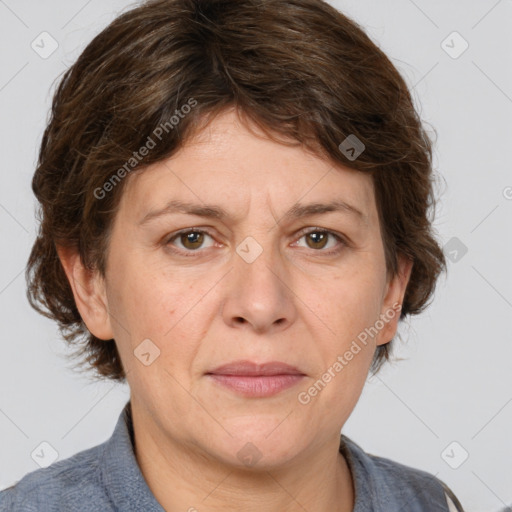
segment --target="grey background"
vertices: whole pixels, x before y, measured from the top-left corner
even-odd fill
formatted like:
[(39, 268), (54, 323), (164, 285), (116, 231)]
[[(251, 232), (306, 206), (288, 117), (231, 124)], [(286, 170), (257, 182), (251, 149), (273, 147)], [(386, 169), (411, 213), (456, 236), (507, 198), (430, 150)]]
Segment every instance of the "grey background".
[[(340, 0), (331, 3), (361, 24), (375, 42), (387, 53), (409, 83), (424, 121), (438, 131), (434, 163), (443, 180), (437, 190), (441, 200), (434, 223), (449, 259), (448, 277), (440, 280), (433, 304), (424, 314), (399, 327), (406, 344), (398, 344), (396, 354), (405, 360), (387, 366), (377, 377), (370, 379), (344, 431), (367, 451), (434, 473), (451, 487), (469, 512), (495, 511), (512, 502), (512, 371), (512, 338), (510, 326), (512, 315), (512, 229), (512, 171), (508, 152), (512, 142), (511, 116), (512, 112), (512, 1)], [(60, 1), (0, 0), (0, 117), (1, 143), (0, 231), (2, 242), (0, 274), (0, 489), (39, 467), (30, 455), (44, 440), (56, 449), (60, 460), (100, 443), (111, 435), (117, 416), (130, 394), (126, 385), (90, 383), (87, 376), (71, 371), (65, 357), (67, 351), (55, 324), (34, 312), (26, 301), (23, 271), (36, 231), (33, 199), (30, 184), (56, 78), (73, 62), (93, 36), (130, 4), (124, 0), (76, 0)], [(60, 46), (45, 60), (31, 48), (45, 30)], [(465, 52), (453, 58), (464, 46), (459, 36), (448, 36), (456, 30), (469, 45)], [(451, 467), (460, 464), (466, 451), (470, 455), (456, 470)]]

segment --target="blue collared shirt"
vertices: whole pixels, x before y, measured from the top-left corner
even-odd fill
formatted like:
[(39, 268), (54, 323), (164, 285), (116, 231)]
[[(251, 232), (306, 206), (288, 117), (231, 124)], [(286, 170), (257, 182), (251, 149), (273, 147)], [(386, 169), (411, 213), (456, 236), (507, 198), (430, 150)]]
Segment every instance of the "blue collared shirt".
[[(131, 403), (127, 402), (119, 417), (112, 436), (106, 442), (78, 453), (71, 457), (54, 463), (47, 468), (38, 469), (26, 475), (15, 485), (0, 492), (0, 512), (149, 512), (163, 512), (164, 510), (152, 493), (141, 472), (134, 454), (133, 429), (131, 418)], [(353, 512), (447, 512), (462, 510), (457, 500), (443, 482), (426, 472), (405, 466), (391, 460), (367, 454), (358, 445), (342, 434), (340, 438), (340, 451), (346, 458), (353, 477), (355, 489), (355, 504)]]

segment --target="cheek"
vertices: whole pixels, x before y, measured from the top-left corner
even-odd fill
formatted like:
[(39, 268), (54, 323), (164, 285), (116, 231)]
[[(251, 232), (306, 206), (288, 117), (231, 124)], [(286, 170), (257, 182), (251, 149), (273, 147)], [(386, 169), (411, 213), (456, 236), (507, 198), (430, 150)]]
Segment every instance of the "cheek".
[(118, 283), (113, 299), (114, 307), (110, 311), (115, 312), (124, 319), (134, 338), (141, 337), (150, 337), (165, 332), (165, 326), (169, 326), (170, 320), (176, 312), (176, 299), (178, 295), (178, 290), (166, 287), (162, 281), (158, 282), (148, 278), (142, 273), (128, 275)]
[(350, 408), (357, 400), (364, 385), (375, 350), (375, 341), (372, 337), (370, 328), (378, 318), (380, 290), (369, 278), (362, 279), (354, 275), (350, 278), (333, 280), (330, 286), (323, 295), (317, 294), (311, 298), (316, 304), (315, 312), (322, 321), (317, 323), (326, 334), (317, 338), (318, 347), (322, 354), (322, 367), (317, 377), (324, 381), (329, 381), (329, 390), (325, 395), (325, 404), (335, 404)]
[[(189, 377), (187, 372), (201, 339), (197, 338), (199, 314), (190, 306), (197, 302), (196, 293), (188, 287), (183, 288), (175, 283), (171, 287), (166, 279), (155, 279), (140, 272), (134, 278), (120, 282), (116, 291), (116, 304), (117, 314), (124, 324), (116, 333), (116, 340), (131, 388), (138, 390), (139, 396), (152, 396), (151, 401), (168, 400), (167, 393), (169, 389), (181, 389), (177, 382), (187, 387)], [(145, 363), (143, 359), (148, 352)]]
[[(116, 342), (124, 366), (127, 372), (131, 371), (149, 373), (162, 361), (166, 360), (167, 348), (174, 332), (172, 328), (178, 321), (181, 316), (178, 305), (180, 301), (180, 290), (174, 287), (166, 286), (166, 281), (162, 279), (157, 279), (145, 272), (134, 272), (120, 267), (120, 272), (110, 280), (110, 285), (107, 290), (108, 298), (109, 312)], [(137, 356), (150, 352), (151, 366), (145, 366)]]
[(127, 320), (131, 335), (133, 346), (147, 338), (151, 339), (160, 349), (160, 362), (165, 362), (166, 368), (175, 370), (179, 372), (193, 356), (200, 342), (207, 332), (209, 313), (209, 301), (205, 298), (200, 298), (208, 293), (208, 287), (204, 288), (192, 285), (189, 280), (181, 280), (176, 276), (170, 277), (162, 274), (158, 276), (147, 273), (140, 273), (130, 283), (130, 290), (124, 289), (122, 299), (124, 314)]
[(322, 294), (318, 293), (314, 299), (318, 307), (318, 314), (335, 334), (337, 340), (349, 341), (357, 337), (360, 332), (374, 323), (378, 316), (380, 309), (380, 289), (376, 279), (369, 279), (368, 275), (360, 279), (356, 274), (350, 277), (333, 279), (327, 291)]

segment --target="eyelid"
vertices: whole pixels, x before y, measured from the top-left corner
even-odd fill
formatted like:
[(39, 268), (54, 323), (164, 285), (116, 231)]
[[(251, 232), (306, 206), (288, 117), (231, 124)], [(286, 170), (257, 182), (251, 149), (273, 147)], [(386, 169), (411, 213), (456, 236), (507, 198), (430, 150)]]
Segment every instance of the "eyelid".
[[(316, 226), (309, 226), (298, 231), (294, 236), (294, 244), (298, 242), (302, 237), (310, 233), (317, 232), (326, 233), (331, 235), (335, 238), (344, 246), (350, 245), (345, 236), (335, 231), (329, 229)], [(215, 236), (210, 232), (209, 228), (203, 227), (193, 227), (185, 228), (173, 233), (164, 239), (164, 246), (172, 246), (171, 242), (183, 234), (195, 232), (194, 233), (206, 234), (215, 240)], [(173, 247), (171, 251), (178, 254), (191, 256), (205, 251), (200, 248), (194, 251), (190, 250), (187, 251)], [(343, 248), (334, 248), (336, 249), (324, 250), (326, 251), (311, 249), (311, 250), (319, 254), (328, 255), (335, 254), (341, 251)]]
[[(343, 246), (347, 247), (350, 245), (347, 238), (343, 235), (333, 230), (317, 226), (315, 227), (308, 227), (301, 230), (295, 236), (297, 237), (295, 243), (299, 240), (304, 236), (311, 233), (317, 232), (330, 234), (340, 242)], [(340, 252), (343, 248), (336, 248), (324, 251), (311, 249), (311, 250), (320, 254), (327, 255), (332, 255)]]
[[(164, 238), (164, 245), (170, 245), (172, 241), (180, 236), (180, 235), (190, 233), (196, 233), (205, 234), (209, 236), (215, 240), (215, 238), (208, 228), (200, 227), (193, 227), (191, 228), (186, 228), (179, 230)], [(198, 252), (202, 249), (199, 249), (195, 251), (185, 251), (191, 253)]]

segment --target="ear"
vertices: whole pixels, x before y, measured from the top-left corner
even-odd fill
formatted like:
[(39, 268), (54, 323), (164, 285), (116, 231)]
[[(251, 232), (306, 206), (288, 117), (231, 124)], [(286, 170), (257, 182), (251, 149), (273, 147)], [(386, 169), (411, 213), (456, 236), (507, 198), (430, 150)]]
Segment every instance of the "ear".
[(57, 246), (57, 252), (62, 265), (64, 269), (74, 295), (75, 302), (81, 316), (89, 331), (95, 336), (100, 339), (109, 340), (114, 337), (110, 321), (110, 316), (108, 312), (108, 303), (106, 297), (104, 280), (97, 271), (93, 271), (84, 267), (78, 252), (75, 248)]
[(410, 277), (413, 265), (413, 261), (401, 254), (398, 254), (398, 270), (396, 275), (388, 281), (379, 319), (385, 324), (379, 331), (376, 340), (376, 345), (383, 345), (391, 341), (396, 333), (401, 312), (405, 293)]

